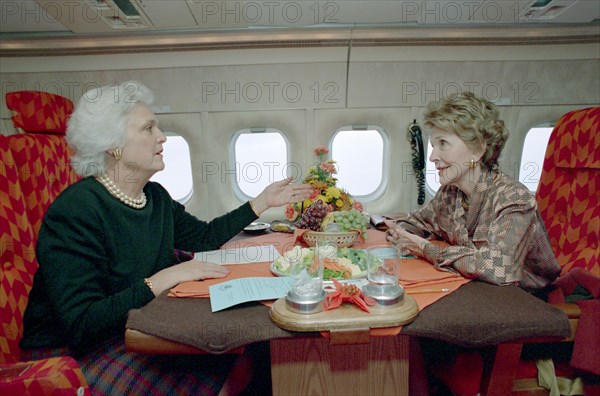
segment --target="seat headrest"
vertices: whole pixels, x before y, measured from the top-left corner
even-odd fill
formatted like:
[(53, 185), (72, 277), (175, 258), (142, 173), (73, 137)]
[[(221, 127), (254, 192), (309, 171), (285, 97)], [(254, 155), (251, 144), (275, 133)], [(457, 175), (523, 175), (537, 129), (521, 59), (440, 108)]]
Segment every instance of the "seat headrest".
[(550, 161), (550, 163), (557, 167), (568, 168), (587, 168), (600, 169), (600, 106), (583, 109), (569, 112), (559, 119), (552, 132), (545, 161)]
[(12, 120), (15, 127), (29, 133), (65, 134), (68, 120), (74, 109), (73, 102), (69, 99), (62, 96), (46, 92), (34, 91), (18, 91), (14, 92), (8, 92), (5, 96), (8, 109), (12, 111)]

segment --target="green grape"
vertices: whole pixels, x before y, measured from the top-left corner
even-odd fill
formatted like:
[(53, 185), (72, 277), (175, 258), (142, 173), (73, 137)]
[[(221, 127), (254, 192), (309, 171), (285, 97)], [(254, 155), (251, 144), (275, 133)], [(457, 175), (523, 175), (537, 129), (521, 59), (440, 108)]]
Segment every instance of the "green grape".
[(363, 235), (365, 235), (368, 222), (366, 218), (362, 213), (357, 210), (353, 208), (349, 211), (343, 211), (333, 212), (333, 216), (334, 220), (340, 227), (341, 231), (360, 230)]

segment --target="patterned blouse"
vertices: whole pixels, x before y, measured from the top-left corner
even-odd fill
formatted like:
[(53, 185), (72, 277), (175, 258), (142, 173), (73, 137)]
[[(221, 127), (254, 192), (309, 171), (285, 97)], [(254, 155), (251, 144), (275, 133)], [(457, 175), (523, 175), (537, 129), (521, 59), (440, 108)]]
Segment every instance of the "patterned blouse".
[(400, 225), (411, 232), (431, 240), (436, 239), (445, 241), (452, 246), (442, 247), (428, 242), (423, 249), (425, 258), (440, 269), (456, 271), (466, 277), (480, 280), (497, 285), (514, 284), (529, 290), (541, 289), (549, 285), (559, 274), (561, 270), (552, 250), (543, 221), (537, 209), (535, 198), (526, 187), (501, 173), (484, 171), (476, 185), (469, 205), (466, 204), (466, 195), (455, 186), (443, 186), (429, 203), (421, 209), (413, 211), (397, 220)]

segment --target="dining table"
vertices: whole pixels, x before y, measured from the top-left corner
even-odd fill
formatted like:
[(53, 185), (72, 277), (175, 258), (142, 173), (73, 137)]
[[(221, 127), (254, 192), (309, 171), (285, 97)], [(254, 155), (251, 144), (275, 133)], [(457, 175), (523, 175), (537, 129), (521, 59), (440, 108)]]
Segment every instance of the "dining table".
[[(228, 277), (183, 283), (161, 294), (143, 308), (130, 310), (125, 333), (125, 343), (129, 351), (152, 354), (237, 353), (245, 346), (257, 342), (269, 342), (270, 350), (272, 389), (273, 395), (337, 394), (352, 395), (409, 395), (409, 355), (411, 337), (439, 339), (461, 345), (473, 347), (496, 345), (504, 341), (537, 336), (562, 338), (570, 334), (568, 318), (563, 313), (515, 286), (496, 286), (468, 279), (453, 271), (442, 271), (424, 260), (414, 257), (405, 257), (401, 259), (399, 282), (404, 290), (404, 298), (395, 310), (375, 309), (368, 313), (349, 303), (338, 308), (314, 314), (289, 315), (292, 325), (282, 325), (281, 315), (273, 315), (286, 309), (283, 299), (247, 302), (216, 312), (211, 309), (209, 287), (233, 279), (247, 277), (275, 277), (271, 260), (228, 265), (231, 271)], [(243, 252), (246, 247), (273, 246), (280, 255), (302, 242), (298, 235), (268, 231), (260, 235), (239, 235), (221, 248)], [(382, 230), (368, 229), (364, 238), (357, 240), (351, 248), (358, 249), (389, 244)]]

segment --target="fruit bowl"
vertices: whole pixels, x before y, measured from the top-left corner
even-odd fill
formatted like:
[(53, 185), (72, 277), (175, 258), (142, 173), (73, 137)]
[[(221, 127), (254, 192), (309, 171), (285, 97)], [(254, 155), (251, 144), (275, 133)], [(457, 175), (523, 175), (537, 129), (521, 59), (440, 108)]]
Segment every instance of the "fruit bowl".
[(302, 236), (306, 244), (311, 247), (315, 246), (318, 243), (322, 243), (335, 242), (338, 247), (348, 247), (352, 245), (357, 239), (359, 235), (359, 231), (337, 232), (327, 232), (307, 231), (302, 234)]

